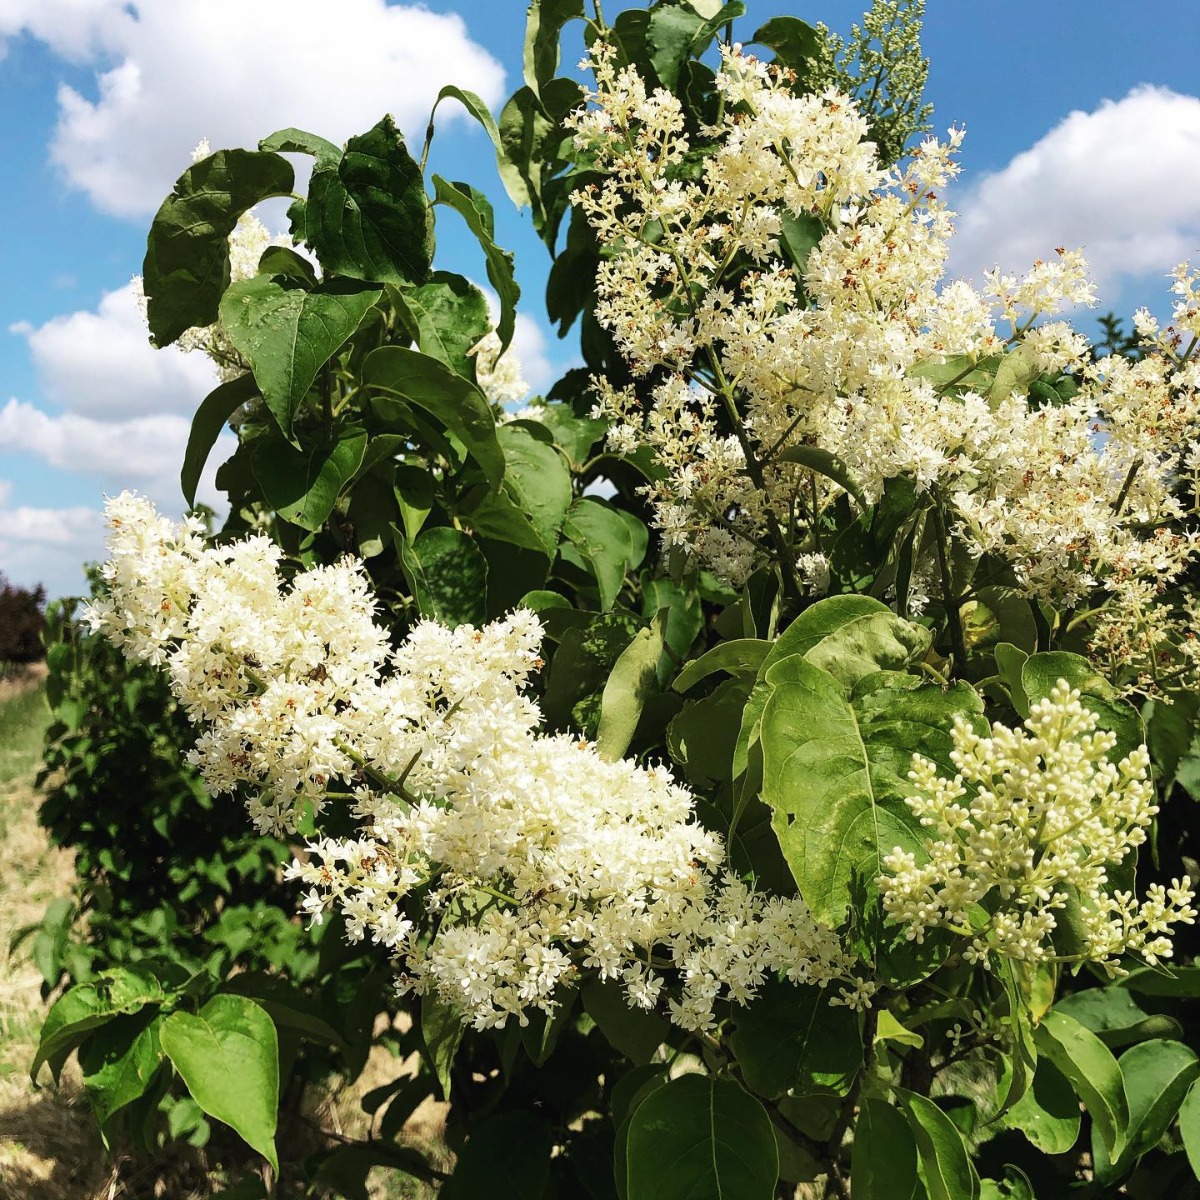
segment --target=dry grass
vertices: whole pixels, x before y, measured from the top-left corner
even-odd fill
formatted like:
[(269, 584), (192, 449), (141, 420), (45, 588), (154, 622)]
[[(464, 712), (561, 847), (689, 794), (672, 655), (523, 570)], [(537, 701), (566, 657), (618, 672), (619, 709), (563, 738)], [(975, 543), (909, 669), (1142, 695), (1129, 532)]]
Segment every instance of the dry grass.
[(14, 935), (24, 927), (39, 922), (50, 899), (70, 893), (73, 877), (70, 854), (51, 850), (36, 820), (37, 798), (33, 785), (48, 715), (42, 689), (43, 672), (33, 671), (23, 679), (6, 679), (0, 686), (0, 1199), (5, 1200), (89, 1200), (107, 1192), (108, 1169), (75, 1073), (65, 1072), (61, 1088), (34, 1091), (27, 1076), (45, 1009), (40, 992), (41, 978), (29, 959), (30, 939), (14, 952), (9, 949)]

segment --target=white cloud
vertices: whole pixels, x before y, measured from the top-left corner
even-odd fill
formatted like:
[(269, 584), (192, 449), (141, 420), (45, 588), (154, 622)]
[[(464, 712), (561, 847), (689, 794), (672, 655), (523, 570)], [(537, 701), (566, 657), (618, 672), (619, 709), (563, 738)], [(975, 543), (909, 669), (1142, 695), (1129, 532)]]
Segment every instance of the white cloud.
[(104, 558), (104, 533), (102, 515), (98, 510), (82, 506), (57, 509), (22, 506), (12, 509), (0, 508), (0, 568), (14, 585), (25, 587), (44, 585), (50, 597), (81, 593), (86, 588), (81, 565), (86, 561), (95, 561)]
[[(1082, 247), (1100, 287), (1101, 305), (1128, 278), (1163, 275), (1177, 262), (1200, 253), (1200, 98), (1144, 84), (1118, 101), (1105, 100), (1095, 112), (1075, 111), (999, 171), (985, 176), (949, 200), (960, 215), (950, 263), (952, 273), (978, 279), (981, 271), (997, 265), (1015, 274), (1026, 270), (1036, 259), (1048, 257), (1056, 246)], [(1152, 305), (1159, 297), (1144, 297)]]
[[(52, 159), (99, 208), (120, 216), (140, 217), (153, 212), (188, 159), (189, 150), (205, 136), (213, 146), (251, 146), (274, 129), (298, 125), (339, 143), (391, 112), (410, 138), (420, 138), (435, 93), (448, 81), (476, 91), (491, 105), (502, 97), (505, 73), (498, 61), (470, 39), (461, 17), (377, 0), (142, 0), (135, 7), (111, 0), (0, 0), (0, 36), (27, 32), (70, 60), (91, 62), (97, 70), (95, 96), (87, 97), (65, 83), (59, 90), (59, 119), (51, 150)], [(448, 104), (444, 120), (465, 119)]]
[(13, 491), (13, 485), (11, 481), (0, 479), (0, 508), (4, 507), (10, 499)]
[(200, 353), (185, 353), (174, 346), (159, 350), (150, 345), (145, 321), (135, 301), (131, 284), (105, 294), (94, 311), (83, 310), (53, 318), (37, 328), (21, 322), (10, 329), (27, 339), (43, 398), (79, 413), (99, 417), (132, 417), (173, 412), (190, 415), (218, 380), (212, 361)]
[(560, 374), (547, 355), (547, 335), (542, 325), (528, 315), (519, 313), (516, 319), (511, 349), (520, 361), (523, 374), (533, 393), (543, 394)]
[[(132, 487), (173, 508), (181, 504), (179, 474), (190, 427), (190, 419), (170, 414), (148, 415), (117, 421), (103, 421), (69, 412), (53, 417), (34, 406), (13, 398), (0, 411), (0, 442), (8, 451), (31, 454), (57, 469), (96, 476), (100, 487), (110, 491)], [(216, 466), (234, 450), (236, 444), (232, 434), (223, 434), (213, 449), (197, 498), (213, 505), (221, 498), (212, 481)]]

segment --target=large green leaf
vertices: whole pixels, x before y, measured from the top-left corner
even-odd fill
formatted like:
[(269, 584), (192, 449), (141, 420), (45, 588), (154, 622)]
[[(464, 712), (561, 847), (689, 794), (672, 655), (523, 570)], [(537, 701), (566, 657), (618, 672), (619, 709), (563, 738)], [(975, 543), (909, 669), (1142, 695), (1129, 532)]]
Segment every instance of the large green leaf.
[(980, 1182), (959, 1129), (940, 1107), (927, 1097), (897, 1087), (896, 1095), (908, 1118), (916, 1142), (927, 1194), (930, 1200), (977, 1200), (980, 1192)]
[(544, 1194), (549, 1177), (554, 1140), (553, 1132), (545, 1120), (526, 1111), (509, 1111), (485, 1119), (473, 1128), (466, 1146), (460, 1153), (453, 1173), (440, 1190), (441, 1200), (497, 1200), (502, 1197), (518, 1200), (539, 1200)]
[(429, 413), (453, 435), (477, 464), (493, 487), (499, 486), (504, 474), (504, 454), (497, 437), (496, 423), (490, 406), (480, 390), (436, 358), (404, 347), (386, 346), (373, 351), (363, 364), (363, 386), (378, 395), (381, 402), (375, 405), (382, 414), (387, 412), (386, 401), (393, 397)]
[(441, 271), (435, 272), (428, 283), (408, 289), (394, 289), (391, 294), (408, 321), (412, 335), (420, 351), (445, 363), (458, 374), (474, 383), (475, 377), (475, 358), (469, 353), (491, 327), (486, 301), (481, 291), (463, 276)]
[(633, 540), (628, 523), (620, 511), (603, 502), (585, 497), (574, 501), (563, 525), (563, 534), (576, 549), (595, 577), (603, 611), (611, 608), (622, 588), (626, 574), (640, 563), (641, 559)]
[(916, 1140), (909, 1123), (896, 1108), (880, 1099), (866, 1097), (861, 1104), (855, 1130), (852, 1151), (851, 1179), (855, 1200), (910, 1200), (918, 1186), (917, 1169), (918, 1154)]
[(144, 1010), (137, 1014), (117, 1017), (94, 1033), (82, 1047), (79, 1055), (84, 1085), (98, 1122), (102, 1129), (112, 1115), (144, 1094), (154, 1078), (162, 1058), (158, 1034), (164, 1017), (156, 1010)]
[(431, 996), (423, 996), (420, 1003), (420, 1026), (422, 1042), (427, 1057), (441, 1088), (443, 1100), (450, 1101), (453, 1063), (465, 1030), (460, 1014), (450, 1007)]
[(367, 443), (367, 432), (358, 426), (339, 429), (333, 438), (298, 449), (279, 437), (264, 437), (254, 442), (250, 465), (267, 502), (285, 519), (307, 530), (315, 531), (320, 529), (332, 511), (338, 496), (354, 476), (362, 461)]
[[(550, 444), (537, 438), (524, 426), (504, 423), (495, 431), (504, 454), (505, 466), (503, 492), (534, 536), (528, 547), (541, 550), (552, 560), (557, 549), (563, 524), (573, 499), (570, 471), (560, 453)], [(488, 511), (486, 502), (471, 512), (470, 519), (473, 526), (490, 535), (490, 530), (480, 523)]]
[(1045, 1015), (1034, 1036), (1039, 1054), (1050, 1060), (1070, 1082), (1086, 1106), (1110, 1159), (1117, 1159), (1124, 1150), (1128, 1135), (1129, 1109), (1120, 1067), (1108, 1048), (1094, 1034), (1065, 1013), (1051, 1011)]
[(1137, 710), (1120, 696), (1112, 685), (1082, 656), (1066, 652), (1044, 652), (1030, 655), (1021, 668), (1021, 685), (1029, 701), (1034, 703), (1047, 697), (1060, 678), (1081, 692), (1081, 704), (1097, 714), (1100, 726), (1116, 735), (1117, 743), (1110, 755), (1116, 762), (1145, 741), (1145, 730)]
[(291, 438), (293, 418), (321, 369), (355, 332), (365, 315), (379, 301), (383, 290), (339, 279), (319, 284), (311, 290), (292, 280), (277, 276), (257, 275), (229, 286), (220, 303), (220, 318), (231, 342), (250, 364), (255, 379), (267, 405), (285, 436)]
[(350, 139), (337, 162), (319, 156), (310, 180), (307, 203), (293, 208), (294, 232), (314, 250), (326, 276), (336, 275), (369, 281), (398, 284), (421, 283), (427, 278), (433, 255), (433, 218), (419, 168), (390, 116), (386, 116), (369, 131)]
[(422, 616), (438, 620), (453, 627), (462, 624), (482, 625), (486, 619), (487, 562), (471, 537), (462, 531), (448, 526), (437, 526), (423, 531), (411, 544), (401, 543), (402, 562)]
[(776, 1099), (792, 1088), (801, 1093), (824, 1087), (845, 1095), (861, 1065), (863, 1054), (858, 1015), (850, 1008), (829, 1004), (831, 993), (815, 986), (799, 986), (782, 983), (767, 985), (746, 1008), (733, 1009), (735, 1027), (730, 1043), (749, 1088), (760, 1095)]
[(639, 631), (618, 658), (604, 686), (596, 740), (598, 752), (610, 761), (623, 758), (631, 742), (647, 698), (655, 688), (657, 667), (663, 652), (663, 631), (666, 617), (664, 612), (648, 627)]
[(562, 29), (568, 22), (585, 18), (584, 0), (531, 0), (527, 12), (523, 63), (525, 84), (535, 93), (556, 74), (560, 57), (559, 43)]
[(796, 17), (783, 16), (771, 18), (755, 32), (750, 40), (752, 44), (765, 45), (775, 51), (778, 62), (798, 72), (802, 79), (808, 74), (810, 67), (828, 57), (828, 41), (818, 30)]
[(778, 1176), (778, 1152), (771, 1121), (759, 1102), (731, 1081), (696, 1075), (684, 1075), (651, 1092), (631, 1113), (626, 1147), (628, 1200), (772, 1200)]
[(160, 347), (173, 343), (187, 328), (211, 325), (217, 318), (219, 301), (230, 280), (229, 238), (242, 214), (266, 198), (291, 193), (295, 179), (291, 165), (275, 153), (235, 149), (216, 152), (185, 171), (157, 212), (149, 234), (143, 268), (143, 284), (147, 300), (147, 317), (153, 341)]
[(805, 655), (842, 626), (857, 618), (879, 614), (892, 615), (887, 606), (869, 596), (852, 594), (828, 597), (807, 609), (788, 626), (770, 647), (759, 667), (755, 686), (747, 703), (734, 756), (734, 773), (739, 776), (746, 768), (749, 749), (758, 739), (762, 712), (771, 690), (765, 678), (768, 670), (777, 662), (794, 655)]
[(494, 217), (491, 204), (483, 193), (465, 183), (448, 181), (436, 174), (432, 177), (435, 190), (435, 203), (449, 207), (460, 215), (476, 238), (484, 253), (488, 278), (497, 295), (500, 305), (500, 316), (497, 329), (502, 351), (508, 349), (515, 327), (516, 306), (521, 292), (514, 275), (514, 262), (512, 253), (499, 247), (494, 239)]
[(1200, 1084), (1193, 1083), (1180, 1108), (1178, 1116), (1180, 1132), (1186, 1153), (1194, 1175), (1200, 1180)]
[(275, 1027), (265, 1010), (246, 997), (224, 994), (212, 997), (196, 1014), (176, 1011), (164, 1019), (160, 1033), (161, 1044), (194, 1099), (206, 1114), (230, 1126), (247, 1144), (262, 1155), (278, 1170), (278, 1162), (274, 1143), (279, 1096), (278, 1042)]
[(1061, 1154), (1069, 1150), (1078, 1138), (1081, 1121), (1078, 1099), (1070, 1082), (1054, 1063), (1044, 1057), (1039, 1059), (1030, 1087), (1003, 1117), (1005, 1124), (1020, 1129), (1035, 1147), (1047, 1154)]
[(585, 1011), (594, 1021), (605, 1038), (628, 1059), (635, 1064), (648, 1064), (659, 1046), (669, 1040), (671, 1031), (666, 1022), (654, 1012), (632, 1007), (628, 1004), (617, 983), (593, 981), (582, 989), (582, 1000)]
[(247, 373), (219, 385), (202, 402), (193, 417), (181, 472), (181, 485), (184, 496), (189, 506), (194, 505), (196, 492), (207, 459), (220, 434), (235, 411), (259, 394), (253, 376)]
[(35, 1081), (41, 1064), (48, 1063), (56, 1080), (67, 1057), (92, 1031), (118, 1016), (136, 1013), (146, 1005), (160, 1003), (165, 997), (163, 987), (148, 969), (117, 968), (101, 973), (93, 979), (70, 988), (53, 1004), (41, 1028), (38, 1046), (29, 1076)]
[(1055, 1004), (1055, 1011), (1067, 1014), (1090, 1030), (1112, 1050), (1154, 1037), (1181, 1037), (1182, 1029), (1178, 1021), (1167, 1015), (1149, 1013), (1136, 1002), (1128, 989), (1120, 985), (1101, 988), (1087, 988), (1069, 995)]
[(756, 678), (760, 669), (773, 644), (758, 638), (739, 638), (722, 642), (699, 657), (688, 662), (680, 671), (672, 683), (672, 689), (682, 692), (689, 689), (719, 670), (734, 676)]
[(1177, 1040), (1153, 1039), (1132, 1046), (1121, 1055), (1119, 1064), (1129, 1108), (1129, 1140), (1122, 1153), (1110, 1161), (1102, 1137), (1094, 1137), (1093, 1155), (1098, 1180), (1115, 1180), (1133, 1167), (1138, 1159), (1157, 1144), (1174, 1121), (1193, 1083), (1200, 1075), (1200, 1060), (1191, 1048)]
[(883, 857), (897, 847), (920, 853), (921, 827), (903, 800), (913, 792), (907, 776), (916, 751), (950, 771), (951, 731), (955, 717), (980, 718), (983, 702), (964, 682), (946, 689), (891, 671), (866, 676), (849, 693), (832, 675), (797, 655), (771, 666), (765, 679), (772, 689), (762, 714), (763, 800), (772, 809), (772, 825), (799, 889), (818, 919), (837, 926), (846, 918), (855, 889), (869, 888), (883, 871)]

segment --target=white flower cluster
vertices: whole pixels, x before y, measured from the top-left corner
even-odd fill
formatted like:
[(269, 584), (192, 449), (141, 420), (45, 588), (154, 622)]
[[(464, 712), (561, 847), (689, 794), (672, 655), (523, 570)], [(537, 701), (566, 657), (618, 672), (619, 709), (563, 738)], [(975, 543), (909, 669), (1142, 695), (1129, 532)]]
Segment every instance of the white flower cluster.
[[(970, 940), (964, 957), (988, 967), (993, 956), (1024, 961), (1096, 962), (1115, 974), (1119, 955), (1133, 951), (1152, 963), (1172, 954), (1171, 926), (1195, 921), (1194, 892), (1187, 879), (1150, 885), (1145, 902), (1113, 886), (1109, 875), (1144, 838), (1157, 809), (1148, 773), (1149, 755), (1143, 745), (1114, 765), (1109, 756), (1117, 740), (1081, 702), (1080, 693), (1060, 679), (1047, 698), (1035, 704), (1021, 731), (994, 724), (989, 736), (979, 736), (961, 719), (953, 732), (955, 778), (940, 777), (935, 764), (915, 754), (910, 778), (917, 792), (905, 801), (929, 831), (922, 858), (898, 848), (884, 860), (888, 872), (878, 880), (887, 913), (905, 926), (908, 938), (921, 942), (929, 928), (944, 928)], [(1078, 952), (1058, 953), (1050, 938), (1069, 907), (1073, 934), (1083, 942)]]
[[(282, 587), (279, 549), (263, 537), (206, 548), (196, 522), (171, 525), (145, 500), (125, 493), (108, 503), (110, 558), (103, 569), (109, 595), (91, 605), (88, 620), (133, 658), (165, 666), (177, 696), (201, 731), (192, 759), (215, 794), (243, 788), (258, 829), (292, 833), (304, 808), (319, 813), (332, 796), (348, 804), (361, 826), (354, 839), (317, 838), (289, 872), (309, 887), (303, 907), (318, 921), (328, 908), (341, 909), (353, 938), (369, 937), (406, 959), (410, 985), (451, 1005), (481, 1028), (534, 1008), (553, 1012), (558, 987), (588, 969), (621, 984), (630, 1003), (648, 1008), (664, 1000), (674, 1021), (691, 1030), (709, 1026), (718, 998), (744, 1002), (774, 973), (821, 985), (850, 978), (854, 962), (798, 898), (767, 898), (722, 872), (723, 846), (694, 816), (691, 795), (661, 769), (607, 761), (586, 741), (539, 734), (540, 712), (521, 687), (537, 666), (541, 628), (534, 614), (521, 610), (482, 629), (419, 623), (395, 652), (374, 617), (369, 581), (351, 561), (298, 573)], [(866, 1003), (862, 986), (844, 989), (841, 1002)]]
[(476, 379), (479, 387), (490, 402), (499, 405), (519, 402), (529, 395), (530, 387), (524, 376), (521, 361), (511, 346), (502, 354), (500, 338), (493, 329), (477, 342), (468, 353), (475, 358)]
[[(610, 419), (614, 452), (650, 446), (665, 474), (647, 489), (666, 543), (689, 548), (733, 585), (769, 555), (785, 566), (797, 553), (819, 552), (819, 516), (841, 489), (787, 457), (791, 447), (815, 446), (839, 456), (870, 502), (897, 476), (912, 480), (924, 502), (944, 508), (950, 530), (975, 555), (989, 552), (1008, 560), (1027, 593), (1072, 605), (1099, 586), (1116, 593), (1108, 624), (1122, 626), (1124, 589), (1147, 583), (1154, 591), (1179, 576), (1198, 550), (1195, 534), (1178, 529), (1185, 510), (1176, 482), (1200, 421), (1200, 367), (1192, 338), (1200, 324), (1197, 276), (1182, 267), (1175, 273), (1176, 311), (1166, 334), (1142, 313), (1137, 326), (1151, 342), (1141, 362), (1112, 355), (1092, 364), (1089, 342), (1061, 320), (1033, 323), (1071, 305), (1095, 303), (1082, 254), (1063, 248), (1019, 277), (993, 270), (983, 290), (943, 279), (954, 216), (937, 197), (959, 168), (952, 158), (963, 133), (921, 143), (904, 170), (880, 171), (862, 117), (843, 95), (792, 95), (786, 75), (735, 48), (725, 48), (717, 83), (724, 100), (720, 124), (703, 132), (705, 147), (689, 143), (680, 102), (664, 91), (648, 91), (634, 68), (616, 69), (611, 49), (599, 44), (588, 61), (597, 81), (588, 106), (570, 118), (578, 149), (590, 155), (603, 178), (573, 196), (607, 250), (598, 279), (597, 318), (609, 328), (636, 376), (656, 372), (649, 394), (597, 380), (598, 410)], [(1079, 393), (1062, 401), (1029, 396), (1038, 374), (1075, 376)]]

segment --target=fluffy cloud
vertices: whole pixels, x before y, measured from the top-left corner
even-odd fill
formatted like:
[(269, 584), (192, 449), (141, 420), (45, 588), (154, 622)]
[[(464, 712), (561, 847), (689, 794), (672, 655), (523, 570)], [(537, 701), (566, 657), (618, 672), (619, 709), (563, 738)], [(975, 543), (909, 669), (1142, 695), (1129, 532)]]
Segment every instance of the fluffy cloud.
[(218, 380), (211, 360), (199, 353), (187, 354), (172, 346), (158, 351), (150, 345), (144, 319), (136, 303), (131, 284), (105, 294), (94, 311), (79, 311), (53, 318), (37, 329), (25, 322), (13, 326), (11, 331), (26, 337), (43, 398), (86, 416), (126, 418), (174, 412), (189, 416)]
[[(51, 150), (52, 160), (104, 211), (137, 218), (153, 212), (186, 162), (189, 150), (205, 136), (213, 146), (251, 145), (276, 128), (299, 125), (337, 142), (362, 131), (390, 111), (411, 137), (420, 135), (436, 92), (449, 80), (477, 92), (492, 105), (504, 90), (504, 68), (469, 37), (461, 17), (373, 0), (142, 0), (135, 6), (110, 0), (0, 0), (0, 36), (25, 32), (46, 42), (59, 55), (96, 65), (96, 94), (91, 98), (64, 84), (59, 91), (59, 120)], [(463, 119), (456, 106), (447, 106), (446, 120)]]
[(1099, 285), (1103, 305), (1128, 278), (1162, 275), (1177, 262), (1200, 253), (1200, 98), (1180, 94), (1163, 87), (1140, 86), (1118, 101), (1105, 101), (1093, 112), (1074, 111), (1031, 147), (1016, 156), (1002, 170), (985, 176), (950, 199), (959, 213), (958, 234), (952, 253), (951, 271), (978, 279), (981, 271), (999, 264), (1005, 271), (1022, 272), (1036, 259), (1048, 257), (1058, 245), (1083, 248)]
[[(0, 445), (13, 452), (29, 454), (58, 469), (97, 476), (98, 487), (113, 491), (133, 486), (172, 508), (180, 507), (179, 473), (190, 427), (188, 418), (169, 414), (149, 415), (118, 421), (103, 421), (69, 412), (54, 416), (14, 397), (0, 411)], [(216, 467), (236, 447), (232, 434), (223, 434), (214, 449), (197, 497), (213, 505), (220, 497), (211, 480)]]
[(102, 516), (98, 510), (81, 506), (56, 509), (21, 506), (9, 509), (0, 507), (0, 567), (13, 584), (26, 587), (44, 584), (50, 597), (81, 593), (85, 586), (81, 563), (102, 559), (104, 555), (104, 533)]

